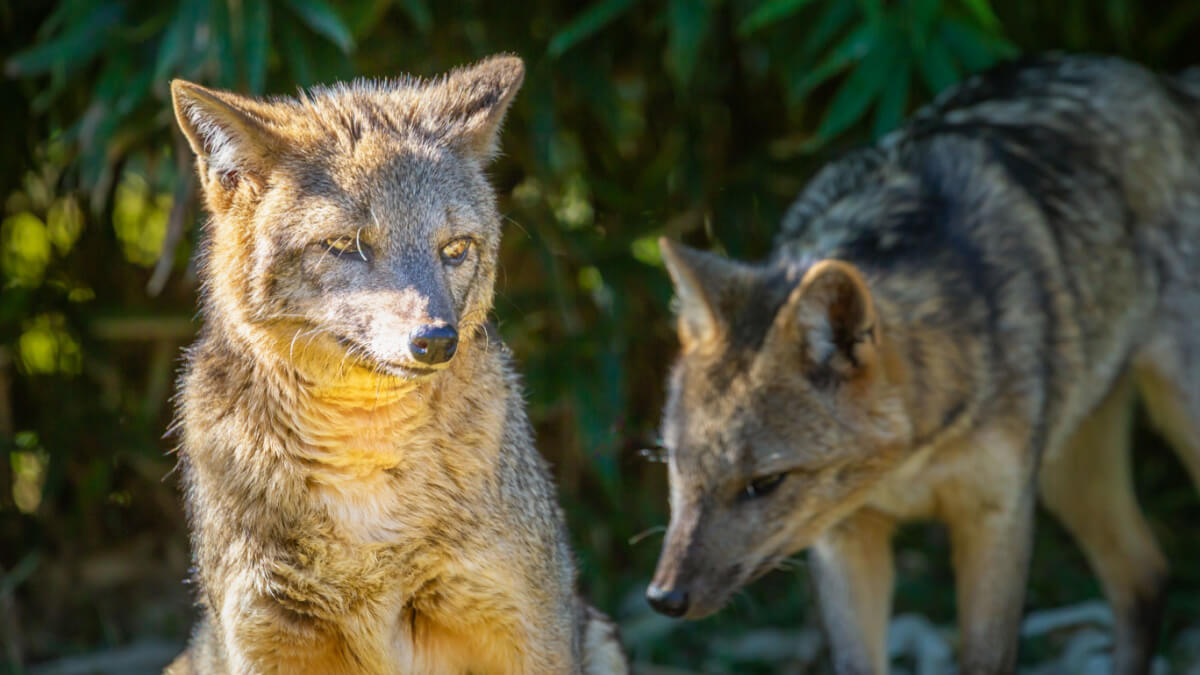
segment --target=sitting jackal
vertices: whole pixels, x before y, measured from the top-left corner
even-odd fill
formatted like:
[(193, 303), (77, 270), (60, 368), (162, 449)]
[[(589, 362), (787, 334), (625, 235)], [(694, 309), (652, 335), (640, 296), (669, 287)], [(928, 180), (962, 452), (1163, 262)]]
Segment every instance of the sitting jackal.
[(503, 115), (523, 80), (523, 64), (515, 57), (495, 57), (436, 80), (361, 81), (312, 90), (298, 99), (257, 100), (177, 81), (172, 87), (178, 122), (194, 151), (210, 220), (201, 254), (203, 333), (189, 353), (181, 382), (180, 449), (202, 615), (189, 648), (169, 670), (178, 673), (622, 673), (626, 667), (610, 623), (575, 596), (575, 568), (547, 467), (534, 448), (519, 386), (507, 352), (488, 325), (501, 229), (494, 195), (483, 174)]
[(1003, 66), (954, 87), (877, 145), (851, 154), (820, 172), (790, 208), (770, 259), (747, 265), (663, 242), (663, 255), (678, 292), (681, 354), (670, 376), (663, 435), (669, 454), (671, 521), (648, 600), (663, 613), (694, 618), (714, 612), (738, 589), (798, 550), (809, 548), (815, 587), (838, 673), (884, 672), (893, 570), (890, 537), (897, 521), (932, 517), (948, 525), (957, 585), (962, 673), (1000, 673), (1013, 671), (1037, 495), (1075, 537), (1102, 583), (1115, 612), (1115, 671), (1147, 672), (1159, 624), (1166, 564), (1136, 503), (1130, 476), (1130, 410), (1138, 395), (1196, 480), (1200, 473), (1200, 81), (1159, 75), (1113, 58), (1051, 56)]

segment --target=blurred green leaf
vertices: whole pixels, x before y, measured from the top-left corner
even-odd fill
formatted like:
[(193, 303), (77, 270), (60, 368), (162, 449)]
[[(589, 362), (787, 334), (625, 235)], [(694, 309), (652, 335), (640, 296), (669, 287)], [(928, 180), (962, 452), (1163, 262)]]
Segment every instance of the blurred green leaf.
[(848, 34), (818, 65), (795, 80), (789, 90), (789, 97), (792, 102), (797, 102), (811, 90), (833, 77), (870, 52), (877, 37), (877, 28), (870, 23), (859, 26)]
[(421, 33), (427, 33), (433, 28), (433, 18), (429, 9), (423, 0), (401, 0), (400, 7)]
[(993, 29), (999, 27), (999, 21), (993, 11), (989, 0), (962, 0), (964, 5), (981, 25), (986, 28)]
[(666, 61), (668, 69), (680, 87), (684, 88), (691, 82), (700, 52), (710, 27), (711, 17), (711, 6), (709, 0), (670, 0), (667, 7), (668, 39), (666, 54)]
[(547, 49), (548, 56), (556, 58), (603, 28), (633, 6), (635, 0), (601, 0), (592, 4), (550, 39)]
[(884, 21), (885, 15), (883, 0), (858, 0), (859, 5), (868, 22), (878, 27)]
[(73, 71), (87, 65), (95, 55), (105, 47), (106, 41), (99, 37), (123, 18), (123, 6), (111, 3), (104, 3), (96, 6), (89, 14), (87, 19), (69, 27), (60, 36), (14, 55), (6, 62), (6, 73), (11, 77), (38, 75), (56, 68)]
[(251, 94), (260, 94), (264, 91), (267, 69), (268, 50), (270, 43), (270, 8), (266, 0), (245, 0), (243, 7), (243, 52), (244, 56), (247, 88)]
[(308, 87), (314, 83), (312, 66), (307, 47), (293, 21), (285, 21), (280, 24), (280, 46), (286, 63), (296, 84), (302, 87)]
[(982, 70), (994, 64), (997, 60), (1015, 55), (1016, 51), (1014, 46), (1001, 38), (992, 36), (984, 33), (971, 25), (947, 16), (938, 27), (938, 37), (964, 66), (970, 72)]
[(176, 65), (180, 60), (185, 49), (186, 42), (190, 37), (190, 32), (193, 28), (191, 7), (195, 4), (194, 0), (189, 0), (177, 4), (173, 16), (166, 31), (160, 40), (154, 73), (154, 80), (161, 80), (174, 71)]
[(837, 35), (856, 15), (858, 6), (855, 0), (832, 0), (825, 11), (812, 27), (802, 44), (802, 53), (805, 58), (811, 59), (828, 46)]
[(354, 50), (355, 44), (352, 34), (334, 7), (321, 0), (287, 0), (288, 4), (307, 26), (317, 33), (327, 38), (335, 44), (345, 53), (349, 53)]
[(935, 94), (955, 83), (960, 79), (960, 73), (956, 65), (954, 57), (944, 41), (938, 40), (931, 40), (924, 51), (920, 53), (919, 59), (920, 70), (924, 80), (931, 91)]
[(876, 42), (871, 50), (840, 87), (816, 132), (816, 143), (822, 143), (830, 139), (861, 120), (883, 86), (901, 48), (897, 35), (889, 32)]
[(911, 18), (911, 24), (909, 29), (910, 41), (914, 51), (919, 53), (925, 49), (925, 45), (937, 22), (943, 13), (943, 7), (942, 0), (909, 0), (905, 3)]
[(762, 28), (773, 24), (793, 14), (811, 2), (813, 0), (764, 0), (738, 25), (738, 34), (744, 37), (753, 32)]
[(210, 4), (211, 13), (209, 23), (211, 37), (207, 58), (217, 64), (216, 76), (213, 80), (217, 85), (223, 88), (234, 88), (237, 84), (238, 61), (233, 42), (232, 24), (230, 14), (230, 4), (219, 0)]
[(908, 52), (901, 50), (898, 54), (881, 92), (876, 109), (872, 137), (877, 139), (898, 127), (904, 118), (908, 101), (911, 78), (911, 58)]

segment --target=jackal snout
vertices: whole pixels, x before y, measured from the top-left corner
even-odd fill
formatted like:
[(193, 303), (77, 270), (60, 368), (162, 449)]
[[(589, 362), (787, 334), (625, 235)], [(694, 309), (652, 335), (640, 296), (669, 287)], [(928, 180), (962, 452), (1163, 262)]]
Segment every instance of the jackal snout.
[(458, 332), (454, 326), (429, 324), (421, 327), (410, 336), (409, 348), (410, 352), (417, 361), (429, 365), (441, 364), (449, 361), (457, 350), (458, 338)]

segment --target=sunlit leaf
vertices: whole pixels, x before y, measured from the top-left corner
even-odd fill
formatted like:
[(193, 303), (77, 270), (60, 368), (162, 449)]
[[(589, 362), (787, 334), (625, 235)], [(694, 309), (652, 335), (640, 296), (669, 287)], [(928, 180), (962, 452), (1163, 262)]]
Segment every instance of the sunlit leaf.
[(64, 317), (58, 313), (41, 314), (27, 322), (18, 342), (19, 363), (23, 371), (30, 374), (47, 375), (58, 373), (70, 375), (79, 373), (82, 365), (82, 354), (79, 344), (69, 331)]
[(67, 255), (82, 232), (84, 224), (83, 213), (76, 200), (73, 196), (67, 195), (56, 200), (47, 213), (46, 226), (48, 238), (60, 255)]
[(304, 23), (315, 32), (327, 38), (335, 44), (345, 53), (352, 52), (355, 46), (353, 36), (336, 9), (322, 0), (287, 0), (288, 4)]
[(122, 244), (126, 259), (135, 264), (149, 267), (156, 262), (162, 249), (171, 202), (170, 194), (154, 195), (143, 178), (138, 174), (130, 172), (125, 174), (115, 193), (112, 216), (113, 227), (118, 239)]
[(763, 0), (738, 26), (738, 35), (745, 36), (762, 28), (773, 24), (793, 14), (811, 2), (811, 0)]
[(635, 0), (599, 0), (588, 7), (550, 39), (546, 53), (552, 58), (556, 58), (609, 24), (633, 6)]
[(4, 247), (0, 253), (0, 264), (8, 281), (28, 286), (35, 286), (40, 283), (46, 267), (50, 261), (52, 253), (50, 235), (41, 219), (29, 212), (21, 212), (7, 218), (0, 227), (0, 243)]

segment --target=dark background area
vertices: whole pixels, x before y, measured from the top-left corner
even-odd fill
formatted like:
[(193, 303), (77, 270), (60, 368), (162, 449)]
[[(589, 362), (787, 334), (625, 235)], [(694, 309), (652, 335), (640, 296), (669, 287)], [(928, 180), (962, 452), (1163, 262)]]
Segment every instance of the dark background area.
[[(527, 60), (527, 79), (507, 122), (492, 175), (507, 222), (495, 317), (524, 374), (539, 446), (554, 466), (588, 597), (622, 623), (624, 640), (643, 672), (823, 672), (827, 669), (801, 555), (791, 571), (773, 573), (736, 597), (724, 613), (699, 623), (676, 623), (650, 613), (640, 595), (652, 571), (667, 513), (664, 466), (652, 460), (666, 368), (675, 350), (669, 285), (653, 242), (660, 234), (745, 259), (765, 255), (783, 210), (815, 170), (840, 152), (892, 130), (907, 114), (964, 75), (1020, 53), (1057, 49), (1118, 54), (1167, 72), (1200, 63), (1200, 2), (919, 0), (593, 0), (589, 2), (434, 2), (430, 0), (183, 0), (177, 3), (78, 1), (0, 3), (0, 199), (0, 672), (134, 672), (182, 645), (192, 619), (188, 548), (167, 429), (180, 350), (195, 334), (196, 278), (188, 263), (200, 229), (191, 158), (174, 127), (167, 84), (174, 77), (255, 94), (288, 94), (303, 86), (359, 76), (432, 75), (495, 52), (514, 52)], [(1200, 660), (1200, 501), (1180, 465), (1141, 423), (1137, 443), (1138, 492), (1175, 572), (1161, 645), (1164, 667), (1180, 673)], [(1088, 614), (1100, 591), (1082, 556), (1055, 522), (1041, 519), (1027, 605), (1031, 620), (1022, 653), (1023, 668), (1069, 673), (1103, 650), (1104, 622)], [(935, 525), (914, 525), (901, 532), (896, 610), (918, 643), (936, 651), (954, 645), (952, 580), (945, 534)], [(897, 660), (898, 672), (928, 664), (913, 649)]]

